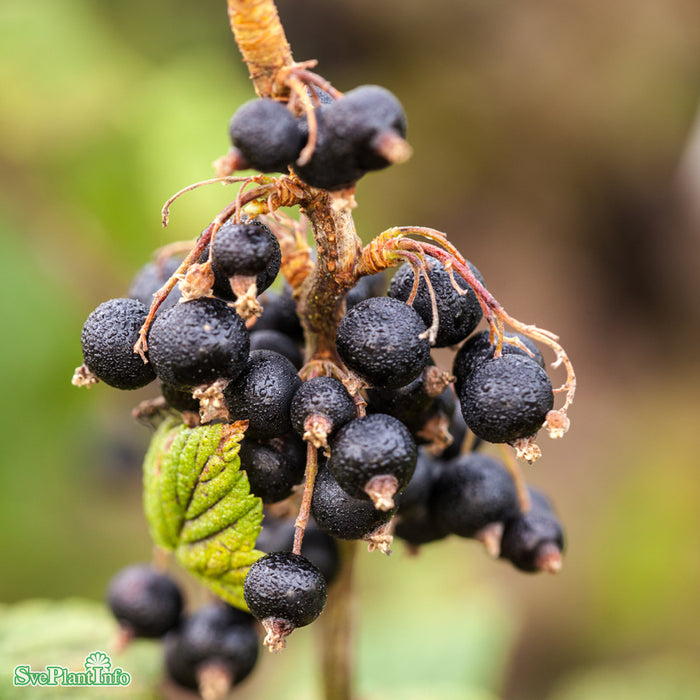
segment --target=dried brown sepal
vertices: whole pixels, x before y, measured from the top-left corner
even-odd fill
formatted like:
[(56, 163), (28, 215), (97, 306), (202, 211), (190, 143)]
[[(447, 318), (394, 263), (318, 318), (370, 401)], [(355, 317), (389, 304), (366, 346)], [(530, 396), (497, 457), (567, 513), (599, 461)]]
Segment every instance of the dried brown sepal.
[(375, 135), (370, 144), (370, 147), (376, 154), (380, 155), (392, 164), (398, 164), (406, 162), (411, 156), (414, 151), (408, 142), (396, 132), (392, 130), (384, 130)]
[(562, 411), (556, 410), (550, 410), (546, 416), (544, 426), (546, 429), (550, 438), (555, 439), (562, 438), (568, 430), (570, 426), (570, 420), (566, 414)]
[(195, 387), (192, 393), (193, 398), (199, 400), (200, 404), (199, 419), (203, 425), (217, 419), (227, 421), (229, 420), (229, 411), (223, 394), (224, 390), (228, 384), (230, 380), (221, 378), (209, 384), (206, 384)]
[(449, 432), (450, 420), (444, 413), (438, 413), (428, 419), (421, 429), (415, 435), (428, 443), (425, 448), (428, 453), (434, 456), (438, 456), (448, 447), (453, 443), (453, 435)]
[(80, 387), (88, 387), (100, 382), (99, 378), (91, 372), (85, 364), (83, 364), (76, 368), (71, 381), (72, 385)]
[(186, 273), (179, 283), (181, 294), (181, 299), (179, 303), (211, 295), (215, 277), (210, 262), (208, 261), (203, 263), (195, 263), (189, 266)]
[(474, 535), (474, 539), (483, 544), (489, 556), (496, 559), (500, 556), (501, 541), (505, 525), (501, 522), (495, 522), (487, 525), (480, 530)]
[(227, 696), (234, 684), (234, 679), (230, 670), (224, 665), (215, 661), (209, 661), (201, 665), (196, 671), (198, 690), (203, 700), (222, 700)]
[(529, 464), (532, 464), (540, 458), (542, 453), (540, 448), (534, 441), (536, 437), (535, 435), (524, 438), (520, 438), (510, 443), (515, 450), (516, 458), (525, 461)]
[(308, 416), (303, 425), (304, 429), (303, 439), (311, 444), (318, 449), (323, 448), (327, 455), (329, 451), (328, 438), (333, 428), (332, 422), (326, 416), (315, 414)]
[(215, 160), (212, 165), (214, 169), (216, 177), (227, 177), (231, 175), (236, 171), (249, 169), (249, 164), (241, 152), (237, 148), (232, 147), (227, 154)]
[(348, 188), (334, 191), (329, 193), (330, 206), (333, 212), (350, 211), (356, 207), (357, 203), (355, 197), (355, 186)]
[(259, 317), (262, 313), (263, 307), (257, 299), (258, 293), (256, 282), (256, 278), (252, 276), (233, 276), (229, 280), (233, 293), (237, 296), (235, 301), (228, 304), (233, 307), (241, 318), (245, 320), (255, 317)]
[(424, 371), (424, 378), (423, 383), (425, 392), (429, 397), (434, 398), (440, 395), (455, 378), (449, 372), (445, 371), (434, 365), (428, 365)]
[(394, 519), (392, 518), (389, 522), (380, 526), (370, 533), (364, 536), (362, 540), (368, 543), (368, 553), (377, 550), (388, 556), (392, 554), (391, 545), (393, 541)]
[(396, 495), (399, 486), (397, 478), (393, 475), (378, 475), (371, 478), (367, 483), (364, 488), (365, 493), (369, 496), (377, 510), (388, 511), (395, 507), (394, 496)]
[(535, 558), (535, 565), (538, 570), (552, 574), (556, 574), (561, 570), (563, 563), (562, 552), (556, 544), (551, 542), (547, 542), (538, 546)]
[(295, 629), (294, 625), (289, 621), (278, 618), (269, 617), (263, 620), (262, 624), (266, 632), (266, 635), (263, 641), (264, 646), (268, 647), (269, 651), (273, 653), (278, 653), (286, 647), (286, 637), (290, 635)]
[(155, 419), (162, 417), (164, 413), (169, 410), (169, 406), (163, 396), (159, 396), (154, 398), (143, 400), (132, 409), (132, 418), (146, 425), (153, 425)]
[(121, 653), (127, 649), (135, 637), (133, 630), (130, 626), (120, 623), (119, 623), (117, 631), (112, 640), (110, 647), (113, 653), (117, 654)]

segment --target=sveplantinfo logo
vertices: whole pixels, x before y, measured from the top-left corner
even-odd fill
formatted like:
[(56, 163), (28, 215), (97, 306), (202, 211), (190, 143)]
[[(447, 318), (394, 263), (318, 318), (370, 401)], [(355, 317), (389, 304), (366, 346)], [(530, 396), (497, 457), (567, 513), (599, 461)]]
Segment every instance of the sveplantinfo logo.
[(70, 671), (67, 667), (48, 665), (45, 669), (36, 671), (32, 670), (30, 665), (19, 665), (14, 668), (13, 685), (18, 687), (27, 686), (57, 686), (70, 687), (93, 686), (128, 686), (131, 682), (131, 675), (119, 667), (112, 668), (112, 662), (109, 656), (101, 651), (93, 651), (84, 660), (84, 671)]

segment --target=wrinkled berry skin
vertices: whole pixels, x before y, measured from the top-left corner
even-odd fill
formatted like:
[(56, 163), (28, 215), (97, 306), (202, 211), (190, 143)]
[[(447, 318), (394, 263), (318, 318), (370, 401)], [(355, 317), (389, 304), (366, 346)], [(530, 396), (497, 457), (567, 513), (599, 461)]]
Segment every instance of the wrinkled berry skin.
[(267, 226), (259, 222), (241, 223), (237, 224), (229, 220), (219, 229), (215, 235), (211, 250), (212, 262), (222, 273), (229, 277), (238, 275), (245, 276), (256, 276), (272, 265), (275, 270), (274, 277), (279, 272), (281, 261), (281, 252), (278, 240)]
[(296, 628), (310, 624), (319, 616), (325, 605), (327, 593), (325, 580), (320, 571), (304, 557), (290, 552), (274, 552), (264, 556), (251, 566), (244, 582), (244, 597), (250, 611), (260, 621), (270, 618), (280, 619), (290, 623)]
[[(449, 275), (440, 261), (427, 255), (425, 259), (429, 277), (435, 294), (439, 322), (435, 347), (445, 347), (459, 343), (473, 331), (481, 320), (483, 313), (476, 294), (462, 277), (455, 271), (454, 280), (462, 289), (467, 290), (466, 294), (460, 295), (453, 286)], [(387, 295), (405, 302), (410, 296), (414, 280), (414, 270), (406, 263), (400, 267), (391, 282)], [(421, 274), (416, 296), (412, 305), (427, 326), (431, 325), (433, 319), (431, 299), (425, 277)], [(480, 273), (471, 263), (466, 262), (478, 280), (483, 284), (483, 279)]]
[(305, 142), (305, 138), (295, 118), (283, 103), (267, 98), (250, 100), (242, 105), (232, 117), (229, 128), (229, 132), (233, 145), (240, 150), (250, 167), (261, 172), (286, 172), (289, 165), (295, 162)]
[(311, 511), (315, 521), (322, 530), (339, 539), (350, 540), (362, 538), (388, 522), (397, 510), (383, 511), (376, 509), (371, 501), (354, 498), (348, 494), (340, 487), (328, 468), (324, 467), (318, 472), (312, 498)]
[[(152, 261), (143, 266), (135, 275), (129, 287), (128, 296), (142, 302), (149, 309), (154, 296), (176, 271), (183, 259), (173, 256), (161, 261)], [(181, 299), (180, 286), (176, 285), (160, 304), (157, 313), (161, 312), (177, 303)]]
[(202, 297), (178, 304), (157, 317), (152, 325), (148, 336), (149, 356), (160, 379), (179, 388), (189, 388), (209, 383), (219, 378), (235, 379), (245, 366), (249, 351), (249, 336), (242, 319), (223, 301), (208, 297)]
[[(455, 377), (455, 389), (459, 394), (464, 383), (476, 366), (494, 356), (496, 346), (490, 343), (490, 330), (484, 330), (471, 336), (460, 348), (454, 357), (452, 373)], [(516, 333), (508, 335), (515, 335), (532, 353), (532, 358), (541, 368), (546, 369), (542, 353), (533, 341), (525, 335)], [(504, 342), (502, 348), (502, 355), (514, 354), (529, 357), (526, 351), (514, 345)]]
[(530, 488), (532, 506), (529, 512), (515, 516), (506, 522), (502, 538), (500, 557), (509, 561), (518, 569), (525, 572), (532, 573), (539, 571), (537, 564), (537, 557), (540, 547), (547, 544), (554, 544), (560, 552), (564, 550), (564, 535), (560, 521), (551, 509), (547, 500), (542, 494)]
[(259, 640), (254, 624), (254, 618), (243, 611), (219, 603), (204, 606), (185, 619), (180, 627), (166, 636), (164, 641), (166, 666), (169, 676), (180, 685), (193, 689), (198, 689), (197, 673), (206, 664), (222, 664), (230, 673), (235, 686), (247, 677), (256, 664), (259, 650)]
[(373, 414), (363, 417), (354, 419), (341, 428), (331, 444), (331, 456), (327, 465), (340, 486), (350, 495), (358, 499), (369, 499), (364, 489), (373, 476), (392, 475), (398, 480), (398, 490), (403, 489), (408, 483), (415, 469), (417, 457), (417, 449), (408, 429), (398, 420), (386, 414)]
[(312, 415), (320, 415), (328, 419), (332, 427), (331, 434), (356, 417), (356, 404), (345, 387), (339, 380), (329, 377), (315, 377), (303, 383), (296, 392), (291, 403), (290, 413), (293, 428), (302, 438), (305, 432), (304, 425), (307, 418)]
[(284, 499), (291, 495), (293, 487), (303, 480), (306, 463), (306, 446), (294, 432), (265, 441), (258, 441), (248, 437), (242, 440), (239, 454), (241, 461), (241, 468), (246, 471), (250, 485), (250, 490), (265, 503), (275, 503)]
[(503, 443), (534, 435), (542, 426), (548, 411), (552, 409), (554, 400), (551, 383), (545, 371), (531, 358), (516, 354), (508, 354), (482, 362), (476, 367), (466, 380), (460, 393), (461, 406), (466, 424), (476, 436), (493, 443)]
[(138, 339), (139, 330), (145, 321), (148, 311), (145, 305), (135, 299), (118, 298), (102, 303), (89, 315), (82, 328), (81, 341), (84, 363), (92, 373), (105, 383), (117, 389), (132, 390), (145, 386), (155, 378), (155, 372), (152, 364), (144, 362), (139, 354), (135, 353), (133, 348)]
[(430, 347), (428, 339), (420, 336), (426, 332), (426, 325), (414, 309), (400, 301), (386, 297), (372, 297), (350, 308), (340, 322), (337, 330), (336, 343), (339, 354), (345, 365), (374, 387), (398, 388), (416, 379), (428, 363), (430, 356)]
[(302, 383), (292, 363), (285, 357), (273, 351), (265, 350), (252, 351), (245, 368), (236, 380), (229, 383), (224, 392), (231, 420), (249, 420), (246, 436), (258, 439), (267, 439), (285, 434), (291, 431), (289, 411), (293, 395)]
[(159, 573), (147, 565), (132, 565), (120, 571), (110, 582), (107, 594), (107, 603), (118, 622), (132, 633), (135, 637), (150, 638), (159, 638), (178, 624), (183, 608), (183, 600), (180, 590), (172, 579)]
[(480, 530), (491, 523), (502, 522), (516, 515), (519, 511), (518, 499), (513, 480), (510, 474), (499, 461), (489, 456), (470, 452), (445, 464), (433, 486), (432, 503), (437, 524), (443, 531), (452, 533), (462, 537), (473, 537)]

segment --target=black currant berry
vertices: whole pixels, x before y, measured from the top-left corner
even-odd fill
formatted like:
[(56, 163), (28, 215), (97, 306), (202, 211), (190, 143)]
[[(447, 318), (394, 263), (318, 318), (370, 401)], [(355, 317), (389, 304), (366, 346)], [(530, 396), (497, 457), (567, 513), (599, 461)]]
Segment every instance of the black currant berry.
[(249, 424), (246, 433), (250, 437), (257, 439), (266, 439), (286, 434), (292, 430), (289, 413), (292, 397), (302, 382), (291, 362), (285, 357), (275, 352), (267, 350), (251, 351), (246, 367), (236, 380), (229, 383), (224, 392), (231, 420), (248, 420)]
[(324, 531), (337, 538), (347, 540), (361, 539), (366, 537), (389, 521), (396, 510), (384, 511), (376, 509), (371, 501), (354, 498), (341, 488), (327, 467), (319, 468), (314, 488), (311, 506), (311, 512), (318, 526)]
[(268, 98), (252, 100), (239, 107), (231, 119), (229, 132), (232, 143), (243, 155), (251, 168), (263, 172), (286, 172), (289, 165), (294, 163), (304, 145), (305, 137), (299, 127), (296, 119), (283, 103)]
[(211, 252), (212, 264), (228, 277), (241, 276), (256, 276), (271, 266), (275, 269), (274, 276), (279, 272), (281, 261), (281, 253), (278, 240), (267, 226), (257, 221), (237, 224), (229, 220), (216, 232)]
[[(338, 547), (334, 538), (319, 528), (313, 520), (308, 520), (305, 530), (300, 554), (305, 557), (321, 571), (328, 586), (336, 578), (340, 563)], [(256, 549), (268, 553), (278, 551), (292, 551), (296, 529), (293, 520), (276, 518), (267, 513), (264, 516), (262, 530), (255, 544)]]
[(319, 570), (305, 557), (289, 552), (273, 552), (256, 561), (250, 568), (244, 582), (244, 597), (249, 609), (255, 618), (262, 622), (268, 633), (265, 642), (273, 651), (284, 647), (284, 638), (295, 629), (310, 624), (319, 616), (325, 605), (327, 593), (325, 579)]
[(331, 456), (327, 465), (340, 486), (350, 495), (358, 499), (371, 499), (377, 509), (388, 510), (394, 507), (393, 497), (407, 485), (415, 469), (417, 454), (416, 446), (407, 428), (398, 420), (386, 414), (374, 414), (352, 420), (341, 428), (331, 444)]
[[(149, 309), (154, 296), (176, 271), (182, 261), (180, 257), (172, 256), (167, 258), (150, 262), (143, 266), (134, 277), (128, 289), (128, 296), (142, 302)], [(157, 314), (177, 303), (181, 299), (180, 286), (176, 285), (161, 303)]]
[(223, 301), (208, 297), (201, 297), (177, 305), (157, 317), (151, 327), (148, 337), (150, 359), (159, 377), (162, 381), (181, 388), (193, 387), (209, 383), (219, 378), (235, 379), (245, 367), (249, 349), (249, 337), (244, 323), (238, 314)]
[(426, 326), (416, 311), (402, 302), (388, 297), (374, 297), (361, 302), (349, 309), (340, 322), (337, 330), (336, 343), (340, 357), (349, 368), (373, 386), (392, 388), (403, 386), (417, 378), (430, 359), (430, 344), (425, 336)]
[(186, 411), (191, 412), (198, 413), (200, 407), (199, 400), (193, 397), (191, 390), (179, 388), (161, 381), (161, 392), (169, 407), (182, 412)]
[(506, 521), (501, 542), (501, 557), (509, 561), (517, 568), (523, 571), (532, 573), (540, 571), (558, 572), (561, 567), (561, 557), (564, 547), (564, 537), (561, 524), (545, 497), (534, 489), (530, 489), (531, 508), (528, 512), (517, 515)]
[(253, 328), (250, 334), (250, 348), (251, 352), (255, 350), (269, 350), (277, 352), (287, 358), (294, 366), (298, 371), (303, 365), (303, 357), (298, 345), (294, 340), (280, 331), (269, 329), (258, 330), (257, 323)]
[(253, 617), (242, 611), (220, 603), (215, 603), (203, 607), (184, 619), (180, 627), (165, 637), (165, 662), (169, 676), (177, 683), (185, 687), (202, 691), (205, 697), (208, 688), (219, 687), (219, 697), (225, 696), (227, 690), (244, 680), (254, 668), (258, 657), (259, 643)]
[(107, 595), (107, 603), (122, 628), (131, 636), (147, 638), (158, 638), (176, 626), (179, 622), (183, 607), (183, 600), (179, 587), (172, 579), (158, 572), (150, 566), (145, 564), (128, 566), (114, 576), (109, 585)]
[(289, 286), (285, 286), (280, 294), (272, 292), (267, 292), (262, 299), (263, 311), (253, 327), (255, 331), (264, 330), (275, 330), (285, 334), (297, 342), (304, 342), (304, 333), (297, 313), (296, 304)]
[(543, 424), (547, 413), (552, 409), (554, 400), (552, 386), (546, 372), (531, 358), (517, 354), (507, 354), (497, 358), (491, 358), (479, 364), (466, 379), (459, 397), (465, 421), (475, 435), (489, 442), (503, 443), (534, 435)]
[(102, 303), (89, 315), (82, 328), (81, 341), (84, 363), (92, 374), (107, 384), (118, 389), (131, 390), (145, 386), (155, 378), (155, 372), (152, 364), (144, 362), (140, 355), (134, 352), (134, 346), (139, 337), (139, 333), (148, 313), (146, 306), (136, 299), (117, 298)]
[[(455, 389), (459, 394), (464, 383), (475, 367), (494, 356), (496, 346), (490, 343), (490, 330), (484, 330), (473, 335), (461, 346), (454, 359), (452, 372), (455, 377)], [(517, 333), (513, 334), (532, 352), (532, 357), (540, 367), (545, 368), (544, 358), (534, 342), (525, 335)], [(504, 342), (502, 348), (502, 355), (512, 354), (528, 356), (526, 351), (514, 345)]]
[(473, 537), (484, 528), (494, 523), (501, 523), (518, 513), (519, 507), (516, 489), (511, 475), (499, 461), (489, 456), (475, 453), (470, 453), (445, 463), (433, 487), (432, 502), (437, 523), (442, 530), (464, 537)]
[[(476, 294), (462, 277), (455, 272), (454, 280), (466, 293), (462, 295), (454, 288), (450, 276), (440, 261), (430, 256), (425, 256), (427, 272), (434, 291), (438, 315), (438, 329), (435, 347), (445, 347), (459, 343), (473, 331), (481, 320), (483, 313)], [(406, 263), (399, 268), (392, 280), (388, 290), (387, 295), (405, 302), (409, 299), (415, 279), (412, 267)], [(433, 320), (432, 304), (427, 282), (422, 274), (416, 295), (412, 305), (421, 317), (426, 325), (430, 326)], [(480, 273), (471, 263), (467, 264), (478, 280), (483, 284), (483, 279)]]
[(356, 417), (356, 404), (343, 384), (339, 380), (329, 377), (315, 377), (303, 383), (296, 392), (291, 403), (290, 412), (293, 429), (301, 436), (308, 440), (317, 447), (325, 446), (329, 437), (345, 424)]
[(264, 441), (258, 441), (246, 436), (241, 443), (240, 451), (241, 467), (247, 474), (251, 491), (265, 503), (275, 503), (284, 499), (291, 495), (294, 486), (303, 480), (306, 462), (306, 446), (296, 433), (289, 434)]
[(387, 285), (387, 278), (383, 271), (372, 275), (363, 276), (348, 292), (345, 298), (346, 306), (348, 309), (360, 302), (372, 297), (377, 297), (385, 294)]

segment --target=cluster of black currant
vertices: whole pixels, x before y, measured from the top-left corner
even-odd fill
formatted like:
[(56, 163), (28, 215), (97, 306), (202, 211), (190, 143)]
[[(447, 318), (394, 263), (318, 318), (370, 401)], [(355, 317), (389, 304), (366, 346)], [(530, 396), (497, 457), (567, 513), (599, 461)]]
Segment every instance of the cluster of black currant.
[[(436, 230), (415, 228), (390, 229), (362, 249), (351, 225), (352, 187), (361, 175), (404, 159), (410, 151), (405, 141), (406, 120), (399, 101), (383, 87), (363, 86), (342, 95), (323, 79), (298, 66), (286, 74), (292, 96), (285, 99), (260, 98), (240, 107), (231, 121), (232, 151), (217, 163), (219, 180), (244, 182), (236, 199), (206, 228), (184, 258), (171, 246), (140, 271), (125, 298), (108, 300), (91, 313), (82, 330), (83, 365), (76, 370), (73, 383), (86, 386), (100, 380), (118, 389), (137, 389), (158, 378), (162, 396), (139, 407), (140, 416), (174, 411), (190, 429), (236, 424), (245, 436), (233, 446), (250, 493), (265, 504), (263, 529), (256, 541), (235, 540), (245, 552), (257, 545), (259, 557), (246, 569), (241, 598), (227, 601), (247, 608), (266, 630), (265, 645), (279, 651), (289, 632), (318, 618), (340, 564), (336, 540), (361, 540), (388, 554), (394, 533), (413, 547), (453, 534), (482, 541), (489, 552), (525, 571), (558, 571), (563, 547), (562, 528), (546, 497), (528, 487), (507, 449), (502, 461), (479, 451), (484, 442), (514, 446), (519, 457), (534, 462), (540, 452), (533, 438), (544, 425), (553, 438), (566, 432), (574, 382), (570, 363), (553, 335), (511, 319), (487, 291), (480, 273)], [(213, 697), (248, 675), (257, 658), (257, 639), (247, 615), (219, 603), (182, 618), (182, 597), (172, 580), (146, 566), (120, 572), (110, 588), (109, 601), (118, 620), (133, 636), (166, 637), (167, 668), (176, 681)], [(205, 461), (194, 452), (177, 456), (180, 465), (198, 464), (196, 475), (175, 470), (174, 502), (158, 502), (155, 512), (176, 539), (184, 531), (182, 507), (199, 537), (212, 523), (206, 507), (192, 509), (191, 484), (213, 483), (222, 472), (222, 459)], [(554, 392), (535, 338), (552, 348), (568, 372), (564, 407), (554, 411)], [(317, 246), (315, 260), (298, 223), (277, 210), (298, 204), (311, 224)], [(222, 561), (198, 561), (198, 571), (224, 576), (235, 555), (228, 545)], [(431, 357), (431, 348), (458, 347), (451, 373), (440, 370)], [(231, 173), (243, 167), (289, 175), (234, 178)], [(266, 291), (282, 269), (288, 284), (281, 292)], [(383, 270), (400, 266), (387, 288)], [(156, 465), (153, 478), (171, 479)], [(504, 321), (520, 332), (504, 335)], [(483, 318), (489, 328), (476, 331)]]

